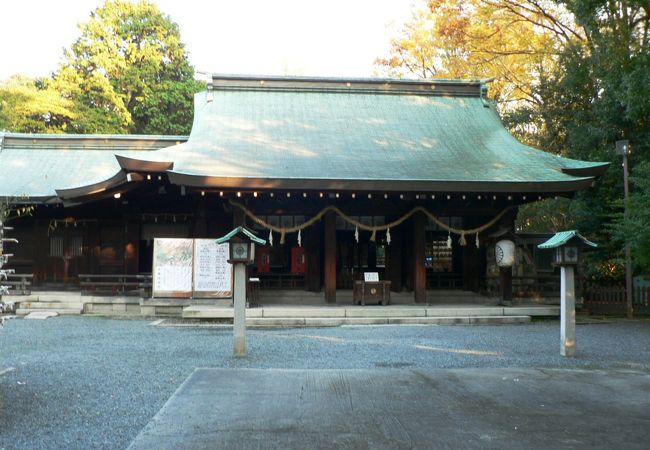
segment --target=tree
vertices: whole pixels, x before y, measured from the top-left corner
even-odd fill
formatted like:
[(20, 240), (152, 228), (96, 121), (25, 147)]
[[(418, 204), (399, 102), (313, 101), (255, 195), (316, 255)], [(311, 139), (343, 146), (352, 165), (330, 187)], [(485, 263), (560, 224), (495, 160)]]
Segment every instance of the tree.
[(377, 66), (391, 76), (414, 76), (422, 78), (495, 78), (490, 88), (491, 95), (504, 110), (522, 103), (537, 104), (540, 100), (535, 92), (534, 86), (541, 75), (552, 70), (562, 43), (556, 36), (565, 34), (570, 35), (570, 20), (562, 18), (563, 6), (557, 5), (547, 11), (537, 10), (532, 6), (536, 1), (513, 2), (506, 0), (429, 0), (425, 9), (415, 11), (410, 22), (406, 23), (400, 36), (392, 40), (390, 56), (376, 60)]
[(81, 35), (65, 53), (65, 61), (54, 75), (53, 84), (65, 98), (73, 101), (79, 113), (79, 119), (69, 125), (78, 132), (173, 134), (188, 134), (191, 128), (193, 105), (193, 94), (205, 87), (193, 78), (194, 73), (181, 40), (178, 26), (155, 5), (146, 1), (135, 3), (123, 0), (108, 0), (93, 12), (89, 21), (80, 25)]
[[(623, 252), (625, 239), (629, 239), (636, 268), (640, 270), (650, 270), (647, 259), (648, 241), (641, 224), (647, 223), (648, 193), (640, 173), (650, 174), (644, 165), (650, 156), (650, 68), (650, 45), (648, 33), (650, 18), (650, 5), (646, 2), (614, 2), (578, 0), (567, 3), (567, 9), (571, 12), (583, 38), (567, 44), (560, 56), (555, 70), (539, 83), (538, 92), (543, 101), (538, 108), (521, 109), (506, 119), (511, 123), (519, 121), (526, 129), (531, 123), (544, 124), (532, 138), (540, 146), (574, 158), (612, 162), (610, 169), (601, 177), (594, 188), (577, 194), (572, 209), (583, 213), (573, 215), (573, 225), (601, 244), (599, 249), (592, 257), (588, 271), (596, 278), (623, 277)], [(623, 216), (623, 179), (619, 156), (614, 155), (615, 141), (628, 138), (635, 150), (629, 161), (633, 166), (641, 163), (638, 169), (631, 169), (636, 174), (628, 221)], [(524, 222), (540, 212), (537, 205), (520, 210), (520, 221)]]
[[(614, 154), (615, 140), (628, 138), (634, 149), (632, 165), (650, 158), (650, 3), (640, 0), (617, 1), (591, 0), (548, 1), (544, 0), (472, 0), (465, 5), (455, 0), (430, 0), (426, 20), (431, 35), (425, 35), (431, 47), (408, 45), (417, 34), (407, 27), (405, 34), (394, 42), (391, 58), (378, 61), (385, 68), (409, 72), (417, 60), (422, 67), (432, 61), (437, 65), (423, 76), (483, 77), (492, 75), (507, 86), (493, 90), (498, 100), (507, 104), (499, 109), (507, 127), (526, 143), (572, 158), (614, 162), (593, 189), (579, 193), (572, 202), (550, 200), (521, 208), (517, 224), (524, 230), (554, 231), (557, 226), (577, 228), (602, 245), (593, 257), (589, 270), (595, 276), (620, 275), (621, 235), (631, 236), (630, 229), (633, 219), (639, 224), (648, 201), (647, 193), (638, 195), (633, 206), (639, 212), (626, 222), (621, 219), (622, 177), (619, 160)], [(649, 248), (641, 233), (638, 239), (632, 239), (633, 254), (639, 255)], [(636, 189), (644, 192), (642, 183), (636, 182)], [(421, 30), (422, 26), (412, 21), (414, 29)], [(434, 55), (425, 59), (422, 54)]]
[(67, 131), (66, 124), (78, 119), (78, 114), (74, 111), (72, 102), (61, 97), (59, 93), (50, 86), (47, 80), (34, 80), (21, 75), (15, 75), (4, 81), (0, 82), (0, 130), (8, 130), (16, 132), (43, 133), (58, 133)]
[(650, 218), (650, 161), (645, 161), (635, 167), (630, 180), (635, 191), (631, 193), (627, 207), (628, 209), (627, 217), (622, 211), (615, 215), (615, 219), (611, 229), (615, 243), (621, 248), (628, 242), (631, 244), (632, 258), (636, 271), (648, 273), (650, 269)]

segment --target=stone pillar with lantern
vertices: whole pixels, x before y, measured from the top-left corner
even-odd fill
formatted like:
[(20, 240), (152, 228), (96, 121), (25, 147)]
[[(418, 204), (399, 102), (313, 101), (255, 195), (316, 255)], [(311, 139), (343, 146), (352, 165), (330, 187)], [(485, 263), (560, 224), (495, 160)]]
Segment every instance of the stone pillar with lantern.
[(222, 237), (216, 240), (217, 244), (229, 243), (229, 258), (228, 262), (234, 266), (233, 305), (234, 312), (233, 319), (233, 329), (234, 341), (233, 356), (240, 357), (246, 356), (246, 319), (245, 315), (246, 305), (246, 266), (253, 263), (255, 256), (255, 244), (261, 245), (265, 245), (266, 241), (256, 236), (253, 232), (240, 225)]
[(594, 248), (598, 246), (580, 235), (576, 229), (557, 233), (545, 242), (537, 246), (541, 249), (553, 249), (553, 265), (561, 267), (561, 307), (560, 352), (562, 356), (574, 356), (576, 351), (575, 299), (575, 267), (579, 263), (579, 248)]

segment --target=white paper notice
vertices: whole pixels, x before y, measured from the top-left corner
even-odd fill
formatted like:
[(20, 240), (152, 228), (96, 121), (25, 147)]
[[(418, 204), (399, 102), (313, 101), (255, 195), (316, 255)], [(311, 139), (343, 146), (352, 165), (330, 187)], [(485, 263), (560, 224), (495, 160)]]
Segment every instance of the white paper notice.
[(166, 293), (183, 294), (191, 295), (192, 289), (192, 281), (193, 239), (154, 238), (153, 289), (154, 296)]
[(229, 258), (229, 243), (217, 244), (214, 239), (195, 239), (194, 258), (194, 292), (214, 292), (226, 297), (231, 295), (232, 289), (232, 267), (227, 261)]
[(156, 268), (155, 278), (156, 280), (155, 289), (156, 291), (175, 292), (188, 292), (192, 290), (191, 282), (192, 276), (191, 271), (191, 267), (165, 266), (160, 266)]

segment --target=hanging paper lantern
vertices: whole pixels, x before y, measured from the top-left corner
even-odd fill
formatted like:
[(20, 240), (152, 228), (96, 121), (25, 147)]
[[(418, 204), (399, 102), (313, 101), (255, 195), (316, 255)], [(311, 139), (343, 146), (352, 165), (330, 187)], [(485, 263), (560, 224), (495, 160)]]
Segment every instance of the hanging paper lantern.
[(387, 245), (390, 245), (391, 241), (390, 228), (387, 229), (386, 237)]
[(272, 245), (273, 247), (273, 237), (272, 230), (269, 230), (269, 236), (268, 241), (271, 247)]
[(298, 246), (301, 247), (301, 230), (299, 230), (298, 233), (298, 239), (297, 237)]
[(499, 267), (511, 267), (514, 265), (515, 257), (515, 243), (510, 240), (502, 240), (497, 242), (495, 248), (495, 254), (496, 262)]
[(476, 234), (475, 243), (477, 249), (480, 248), (479, 235), (478, 231)]
[(355, 225), (355, 239), (356, 243), (359, 243), (359, 236), (358, 225)]
[(450, 232), (449, 231), (447, 242), (447, 248), (452, 248), (452, 240)]

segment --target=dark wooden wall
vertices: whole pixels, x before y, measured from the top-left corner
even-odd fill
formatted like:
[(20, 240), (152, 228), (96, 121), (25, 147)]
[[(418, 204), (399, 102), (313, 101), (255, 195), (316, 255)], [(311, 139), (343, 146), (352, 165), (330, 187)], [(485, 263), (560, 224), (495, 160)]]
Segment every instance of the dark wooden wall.
[[(75, 284), (79, 273), (108, 274), (135, 274), (141, 271), (142, 259), (150, 257), (151, 248), (143, 248), (142, 231), (144, 223), (177, 221), (187, 222), (189, 237), (206, 238), (222, 236), (237, 224), (251, 225), (242, 212), (228, 203), (228, 199), (213, 192), (202, 197), (197, 191), (183, 196), (177, 186), (165, 185), (162, 191), (159, 186), (124, 194), (120, 200), (111, 197), (73, 207), (38, 206), (33, 216), (15, 221), (16, 230), (10, 235), (18, 238), (22, 243), (7, 249), (17, 255), (10, 262), (20, 272), (34, 272), (36, 283)], [(414, 206), (421, 204), (439, 215), (468, 217), (464, 227), (479, 225), (494, 217), (505, 205), (496, 203), (476, 209), (470, 205), (440, 201), (417, 202), (412, 199), (402, 201), (393, 196), (393, 200), (357, 198), (322, 198), (311, 192), (305, 199), (299, 193), (290, 198), (282, 195), (240, 199), (230, 196), (261, 215), (302, 215), (309, 219), (327, 205), (335, 204), (348, 214), (357, 216), (370, 215), (384, 216), (387, 222), (400, 217)], [(427, 270), (424, 266), (424, 250), (427, 233), (427, 218), (419, 213), (391, 231), (391, 244), (386, 247), (385, 279), (390, 280), (393, 291), (413, 291), (417, 302), (426, 302)], [(302, 241), (306, 251), (307, 265), (305, 288), (311, 291), (323, 291), (328, 302), (336, 302), (337, 256), (336, 215), (328, 214), (324, 219), (302, 232)], [(462, 275), (465, 290), (478, 291), (485, 271), (485, 242), (479, 250), (474, 245), (475, 236), (466, 236), (467, 246), (461, 247), (454, 243), (454, 271)], [(66, 257), (50, 256), (50, 236), (63, 236), (65, 249), (74, 237), (81, 237), (83, 244), (83, 256)], [(77, 226), (70, 222), (66, 228), (60, 223), (56, 230), (47, 232), (50, 221), (75, 218)], [(512, 225), (512, 215), (501, 223)], [(363, 231), (362, 239), (368, 239), (369, 234)]]

